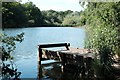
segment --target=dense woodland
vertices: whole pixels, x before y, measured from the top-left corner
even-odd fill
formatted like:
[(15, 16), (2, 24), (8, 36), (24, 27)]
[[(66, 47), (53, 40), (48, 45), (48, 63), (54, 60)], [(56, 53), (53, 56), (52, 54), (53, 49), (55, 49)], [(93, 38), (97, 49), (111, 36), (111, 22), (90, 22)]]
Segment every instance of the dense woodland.
[(38, 27), (43, 26), (41, 27), (50, 26), (48, 27), (53, 26), (51, 27), (56, 26), (79, 26), (80, 24), (80, 17), (79, 17), (81, 12), (74, 12), (70, 10), (64, 11), (58, 11), (50, 10), (44, 11), (40, 11), (40, 9), (35, 5), (31, 2), (28, 2), (23, 4), (15, 2), (14, 3), (12, 2), (6, 2), (2, 3), (2, 8), (3, 6), (2, 11), (3, 9), (2, 13), (3, 17), (2, 15), (3, 23), (2, 21), (4, 29), (6, 27), (15, 27), (13, 28), (22, 27)]

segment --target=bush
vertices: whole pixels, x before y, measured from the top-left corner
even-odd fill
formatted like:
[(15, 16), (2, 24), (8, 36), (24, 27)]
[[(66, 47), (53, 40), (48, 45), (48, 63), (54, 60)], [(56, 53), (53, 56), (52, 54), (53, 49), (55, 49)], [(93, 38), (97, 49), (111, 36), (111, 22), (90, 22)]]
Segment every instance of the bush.
[(2, 69), (2, 74), (1, 75), (2, 79), (7, 79), (12, 78), (20, 80), (17, 78), (20, 76), (21, 72), (18, 72), (16, 68), (14, 66), (12, 60), (13, 62), (13, 56), (12, 58), (11, 53), (15, 50), (16, 46), (16, 42), (22, 42), (24, 33), (22, 33), (16, 36), (8, 36), (4, 34), (1, 34), (0, 37), (2, 44), (2, 46), (0, 46), (0, 52), (1, 50), (0, 55), (2, 56), (0, 64), (2, 64), (0, 66)]

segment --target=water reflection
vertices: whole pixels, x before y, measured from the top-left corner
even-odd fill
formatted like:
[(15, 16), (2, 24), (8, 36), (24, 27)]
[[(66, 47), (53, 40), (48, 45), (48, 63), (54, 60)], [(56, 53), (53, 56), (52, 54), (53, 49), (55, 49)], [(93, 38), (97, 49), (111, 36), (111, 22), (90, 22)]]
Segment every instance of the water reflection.
[[(76, 71), (75, 69), (70, 69), (63, 72), (62, 70), (60, 64), (52, 64), (47, 66), (47, 67), (51, 67), (51, 68), (46, 68), (46, 67), (42, 66), (41, 70), (42, 69), (42, 74), (41, 74), (41, 78), (39, 77), (39, 79), (43, 79), (46, 80), (47, 78), (48, 80), (77, 80), (81, 78), (78, 76), (79, 74)], [(51, 67), (52, 66), (52, 67)]]
[[(88, 66), (83, 67), (83, 66), (70, 65), (66, 65), (62, 70), (62, 63), (53, 63), (55, 62), (52, 63), (39, 65), (38, 63), (38, 80), (42, 80), (40, 79), (45, 80), (96, 80), (94, 79), (94, 75), (92, 74), (95, 74), (90, 72), (92, 71), (93, 72), (95, 71), (89, 70), (91, 69), (90, 66), (88, 70), (87, 71)], [(91, 65), (90, 63), (89, 65)]]

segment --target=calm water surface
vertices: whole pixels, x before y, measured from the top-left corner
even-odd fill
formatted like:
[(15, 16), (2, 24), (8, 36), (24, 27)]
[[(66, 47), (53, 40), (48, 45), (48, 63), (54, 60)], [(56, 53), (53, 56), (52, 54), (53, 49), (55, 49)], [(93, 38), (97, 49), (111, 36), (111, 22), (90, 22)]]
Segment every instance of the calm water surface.
[[(82, 48), (84, 47), (85, 33), (84, 29), (82, 28), (63, 27), (39, 27), (41, 28), (35, 27), (37, 28), (27, 28), (7, 29), (4, 30), (4, 33), (10, 35), (15, 36), (17, 34), (21, 34), (19, 33), (23, 32), (25, 33), (24, 37), (24, 41), (22, 43), (18, 43), (17, 46), (17, 47), (14, 53), (13, 52), (13, 56), (15, 56), (15, 61), (14, 59), (15, 66), (19, 69), (17, 70), (22, 72), (22, 73), (20, 77), (23, 78), (36, 78), (37, 76), (37, 71), (38, 73), (37, 66), (37, 60), (38, 46), (36, 45), (43, 44), (52, 43), (56, 43), (69, 42), (71, 45), (71, 47), (77, 47)], [(44, 62), (43, 62), (41, 63), (46, 63)]]

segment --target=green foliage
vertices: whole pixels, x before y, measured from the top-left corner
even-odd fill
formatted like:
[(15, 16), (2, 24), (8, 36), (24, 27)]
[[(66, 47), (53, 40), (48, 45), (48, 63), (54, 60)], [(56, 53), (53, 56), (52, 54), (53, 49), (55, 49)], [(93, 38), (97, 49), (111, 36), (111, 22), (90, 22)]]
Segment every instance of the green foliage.
[(101, 76), (108, 77), (107, 75), (110, 74), (109, 76), (113, 76), (112, 74), (111, 67), (113, 63), (114, 60), (113, 57), (116, 53), (117, 55), (120, 54), (120, 52), (117, 51), (120, 49), (120, 36), (119, 32), (120, 28), (120, 10), (119, 12), (120, 8), (120, 2), (108, 2), (104, 3), (100, 2), (96, 3), (97, 2), (89, 2), (85, 11), (84, 10), (84, 14), (86, 22), (85, 22), (88, 27), (87, 28), (87, 32), (88, 34), (86, 42), (86, 48), (88, 48), (96, 50), (98, 55), (99, 55), (98, 63), (95, 64), (98, 65), (102, 71), (101, 74), (103, 75)]
[(43, 14), (44, 21), (46, 25), (49, 25), (58, 26), (56, 25), (61, 26), (65, 26), (67, 24), (62, 24), (64, 20), (65, 17), (69, 14), (73, 13), (74, 12), (70, 10), (64, 11), (56, 11), (52, 10), (48, 10), (46, 11), (42, 11), (42, 16)]
[(36, 8), (36, 4), (35, 6), (32, 2), (28, 2), (24, 4), (23, 5), (25, 9), (25, 13), (28, 19), (28, 26), (41, 26), (43, 22), (42, 17), (42, 15), (40, 10), (37, 6)]
[[(119, 3), (91, 3), (87, 6), (91, 6), (86, 10), (90, 12), (86, 15), (90, 17), (87, 17), (88, 19), (87, 23), (89, 27), (88, 28), (89, 35), (88, 37), (89, 41), (88, 43), (88, 47), (93, 48), (98, 50), (99, 49), (105, 46), (109, 47), (112, 51), (112, 53), (116, 53), (116, 50), (119, 46), (119, 41), (118, 43), (119, 38), (118, 31), (120, 22), (117, 16), (119, 16), (120, 14), (120, 13), (118, 13), (115, 7), (115, 6), (117, 7)], [(93, 5), (93, 4), (97, 6), (93, 8), (90, 8), (94, 6)], [(104, 6), (101, 8), (99, 7)]]
[(2, 23), (3, 27), (21, 27), (27, 23), (27, 19), (24, 11), (24, 7), (19, 3), (15, 2), (3, 2), (2, 5)]
[(24, 33), (22, 33), (16, 36), (8, 36), (4, 34), (0, 34), (0, 38), (2, 43), (2, 46), (0, 46), (0, 55), (2, 56), (0, 64), (2, 64), (0, 66), (2, 69), (2, 78), (15, 78), (16, 79), (20, 76), (21, 72), (18, 72), (16, 68), (15, 70), (13, 63), (12, 64), (13, 56), (12, 58), (11, 53), (15, 50), (16, 46), (16, 42), (22, 42)]
[(62, 25), (63, 24), (64, 25), (68, 25), (79, 26), (81, 21), (80, 14), (80, 12), (73, 12), (69, 14), (64, 18)]
[(29, 2), (22, 4), (18, 2), (3, 2), (2, 5), (2, 22), (3, 28), (7, 28), (11, 27), (15, 28), (20, 27), (31, 27), (46, 26), (77, 26), (84, 25), (85, 23), (85, 19), (82, 14), (81, 18), (80, 16), (81, 12), (74, 12), (70, 10), (64, 11), (53, 11), (55, 10), (40, 11), (40, 10), (36, 5), (31, 2)]
[(2, 21), (3, 27), (8, 27), (6, 28), (11, 27), (18, 27), (33, 26), (41, 26), (43, 22), (42, 17), (42, 15), (40, 9), (33, 4), (32, 2), (28, 2), (24, 4), (22, 4), (18, 2), (3, 2), (2, 5)]
[(52, 24), (52, 25), (56, 24), (60, 24), (61, 22), (61, 20), (59, 19), (61, 16), (59, 13), (59, 12), (52, 10), (48, 10), (46, 11), (42, 11), (42, 14), (44, 17), (45, 24)]
[[(18, 2), (3, 2), (2, 5), (2, 22), (3, 28), (7, 28), (12, 27), (16, 28), (19, 27), (28, 27), (26, 26), (30, 27), (45, 26), (76, 26), (80, 25), (80, 19), (82, 18), (79, 18), (80, 14), (80, 12), (74, 12), (70, 10), (64, 11), (53, 11), (55, 10), (40, 11), (40, 10), (36, 5), (31, 2), (29, 2), (22, 4)], [(83, 22), (82, 23), (85, 21), (83, 20), (82, 20)]]

